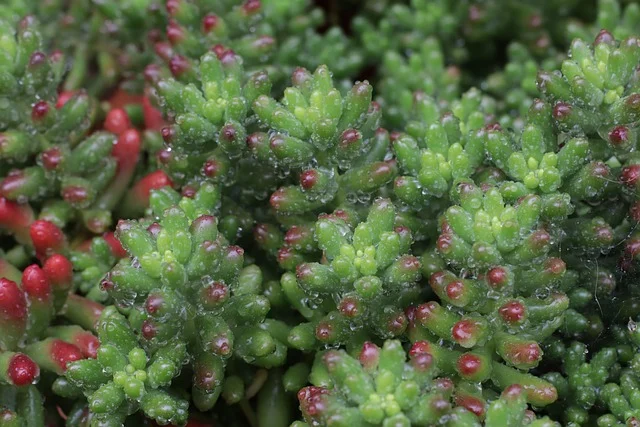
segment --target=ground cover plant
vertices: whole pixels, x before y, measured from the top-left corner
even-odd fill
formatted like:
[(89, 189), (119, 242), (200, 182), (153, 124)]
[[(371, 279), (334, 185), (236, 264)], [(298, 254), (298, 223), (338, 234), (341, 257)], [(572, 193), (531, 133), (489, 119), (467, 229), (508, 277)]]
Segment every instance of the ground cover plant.
[(275, 427), (368, 426), (606, 427), (640, 426), (640, 4), (623, 0), (120, 0), (4, 0), (0, 5), (0, 427), (223, 426)]

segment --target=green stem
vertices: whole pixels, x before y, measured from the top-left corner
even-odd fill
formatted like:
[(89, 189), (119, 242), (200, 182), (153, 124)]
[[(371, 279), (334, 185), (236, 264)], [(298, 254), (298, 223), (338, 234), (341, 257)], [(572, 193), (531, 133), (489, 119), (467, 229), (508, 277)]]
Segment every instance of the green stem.
[(246, 399), (250, 399), (258, 393), (265, 383), (268, 377), (268, 371), (265, 369), (259, 369), (255, 374), (252, 382), (247, 389), (245, 395)]
[(63, 87), (65, 91), (70, 91), (79, 89), (81, 87), (87, 72), (88, 50), (88, 45), (85, 43), (79, 43), (76, 47), (73, 57), (74, 57), (71, 69), (64, 83)]
[(247, 419), (250, 426), (251, 427), (258, 427), (258, 423), (257, 418), (255, 412), (249, 403), (247, 399), (244, 399), (239, 402), (240, 408), (241, 406), (242, 411)]

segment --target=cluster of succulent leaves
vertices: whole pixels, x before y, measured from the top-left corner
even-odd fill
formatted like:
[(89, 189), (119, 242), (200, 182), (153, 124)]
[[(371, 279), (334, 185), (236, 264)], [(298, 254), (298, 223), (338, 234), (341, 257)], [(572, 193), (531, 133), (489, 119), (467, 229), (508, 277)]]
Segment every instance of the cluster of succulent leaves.
[(0, 426), (326, 426), (632, 426), (640, 423), (640, 294), (635, 285), (640, 278), (640, 6), (630, 0), (513, 0), (225, 0), (7, 1), (0, 3)]

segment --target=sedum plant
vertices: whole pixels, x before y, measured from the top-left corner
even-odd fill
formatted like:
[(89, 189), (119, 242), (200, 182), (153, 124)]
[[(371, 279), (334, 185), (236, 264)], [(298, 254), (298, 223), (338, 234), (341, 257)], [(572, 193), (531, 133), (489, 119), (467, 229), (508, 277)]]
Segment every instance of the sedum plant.
[(640, 259), (640, 158), (637, 152), (639, 114), (637, 6), (634, 2), (600, 1), (424, 0), (327, 1), (237, 0), (5, 1), (0, 6), (0, 409), (0, 427), (188, 426), (193, 427), (452, 426), (614, 427), (640, 423), (638, 338)]

